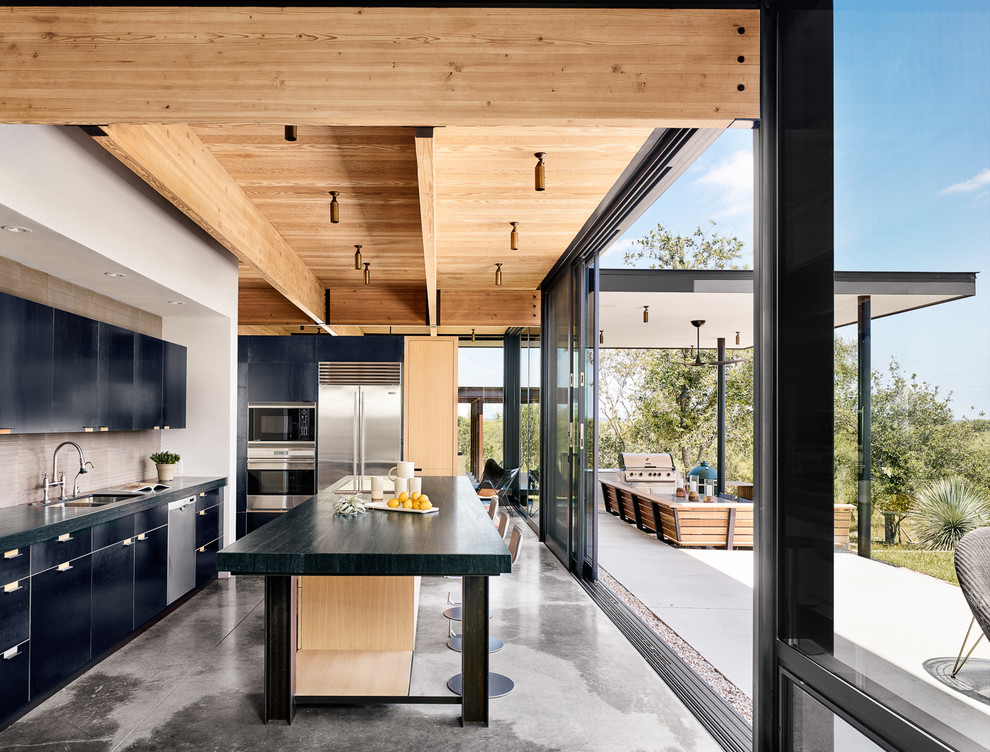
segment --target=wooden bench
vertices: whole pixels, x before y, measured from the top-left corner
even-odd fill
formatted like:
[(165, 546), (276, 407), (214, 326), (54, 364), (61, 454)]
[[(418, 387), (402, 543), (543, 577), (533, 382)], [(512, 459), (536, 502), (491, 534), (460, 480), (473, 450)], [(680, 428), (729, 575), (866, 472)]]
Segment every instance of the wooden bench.
[(729, 549), (753, 546), (753, 503), (720, 501), (712, 503), (675, 501), (666, 496), (656, 496), (625, 485), (601, 480), (606, 510), (644, 531), (653, 534), (660, 540), (667, 540), (680, 546), (715, 546)]

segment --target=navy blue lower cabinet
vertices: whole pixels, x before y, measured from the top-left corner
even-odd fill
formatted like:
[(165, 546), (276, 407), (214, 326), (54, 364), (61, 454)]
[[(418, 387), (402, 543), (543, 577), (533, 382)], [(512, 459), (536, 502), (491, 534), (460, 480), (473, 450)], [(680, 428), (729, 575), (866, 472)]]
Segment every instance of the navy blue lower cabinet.
[(168, 526), (136, 533), (134, 541), (134, 588), (133, 629), (139, 628), (162, 612), (166, 606), (167, 589)]
[(29, 642), (25, 641), (9, 648), (4, 651), (0, 660), (0, 728), (6, 719), (29, 702)]
[(211, 581), (217, 577), (217, 553), (221, 546), (221, 542), (219, 538), (197, 549), (196, 554), (196, 586), (199, 587)]
[(30, 695), (32, 699), (46, 693), (86, 664), (91, 658), (90, 638), (91, 624), (91, 594), (92, 557), (88, 554), (35, 574), (31, 579), (30, 678)]
[(248, 534), (279, 517), (283, 512), (270, 513), (266, 512), (249, 512), (245, 514), (245, 534)]
[(133, 537), (95, 551), (92, 555), (91, 645), (93, 658), (98, 657), (112, 648), (131, 634), (134, 628), (135, 564), (135, 543)]

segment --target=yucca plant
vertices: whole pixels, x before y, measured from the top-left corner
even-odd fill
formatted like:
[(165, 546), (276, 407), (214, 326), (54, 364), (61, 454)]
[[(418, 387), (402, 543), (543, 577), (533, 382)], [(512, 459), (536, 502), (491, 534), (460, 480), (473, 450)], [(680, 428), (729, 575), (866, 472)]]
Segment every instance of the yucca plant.
[(956, 543), (969, 531), (990, 523), (990, 501), (982, 490), (960, 477), (934, 479), (920, 490), (912, 506), (911, 517), (918, 544), (921, 548), (946, 551), (954, 550)]

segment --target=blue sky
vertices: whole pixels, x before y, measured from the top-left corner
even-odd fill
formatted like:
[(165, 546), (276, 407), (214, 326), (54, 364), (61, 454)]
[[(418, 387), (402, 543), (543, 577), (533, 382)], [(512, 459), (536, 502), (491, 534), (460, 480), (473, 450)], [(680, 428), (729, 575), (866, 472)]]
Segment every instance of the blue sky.
[[(983, 0), (921, 1), (839, 0), (835, 11), (835, 266), (841, 270), (977, 271), (977, 297), (879, 320), (873, 327), (873, 367), (883, 369), (894, 356), (908, 373), (952, 392), (956, 416), (990, 413), (990, 225), (990, 4)], [(601, 260), (604, 267), (622, 266), (622, 252), (658, 223), (684, 236), (714, 218), (719, 233), (740, 238), (745, 244), (747, 265), (752, 265), (752, 131), (728, 130)], [(849, 327), (839, 334), (854, 336)]]

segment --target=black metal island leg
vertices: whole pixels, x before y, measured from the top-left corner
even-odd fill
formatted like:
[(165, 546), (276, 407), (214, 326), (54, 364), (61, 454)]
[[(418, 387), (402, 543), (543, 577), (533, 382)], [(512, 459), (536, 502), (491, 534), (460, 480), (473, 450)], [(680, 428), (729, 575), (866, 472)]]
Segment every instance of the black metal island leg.
[(462, 576), (462, 725), (479, 724), (487, 727), (489, 723), (489, 585), (487, 576)]
[(265, 579), (265, 679), (264, 722), (283, 720), (291, 724), (295, 711), (296, 615), (297, 586), (296, 577), (284, 575), (267, 575)]

